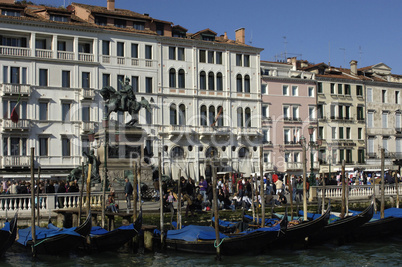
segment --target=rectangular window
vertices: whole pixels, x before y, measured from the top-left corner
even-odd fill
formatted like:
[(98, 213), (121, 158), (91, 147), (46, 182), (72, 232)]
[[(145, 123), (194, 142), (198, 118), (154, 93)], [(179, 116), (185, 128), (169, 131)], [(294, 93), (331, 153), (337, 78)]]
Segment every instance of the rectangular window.
[(90, 73), (88, 72), (82, 72), (82, 88), (90, 88)]
[(263, 156), (264, 163), (268, 163), (269, 161), (269, 153), (264, 153)]
[(350, 84), (345, 84), (345, 95), (351, 95), (351, 90), (350, 87), (351, 89)]
[(199, 62), (202, 63), (206, 63), (206, 50), (199, 50)]
[(384, 112), (382, 114), (382, 128), (384, 129), (388, 128), (388, 113)]
[(374, 112), (370, 112), (372, 111), (368, 112), (367, 117), (367, 127), (369, 128), (373, 128), (374, 126)]
[(107, 24), (107, 18), (105, 17), (100, 17), (96, 16), (95, 19), (95, 24), (102, 26), (106, 26)]
[(143, 22), (133, 22), (133, 28), (137, 30), (144, 30), (145, 28), (145, 23)]
[(116, 55), (119, 57), (124, 57), (125, 55), (124, 46), (124, 42), (117, 42), (117, 50)]
[(335, 84), (333, 83), (330, 84), (331, 95), (334, 95), (335, 93)]
[(8, 66), (4, 66), (3, 69), (3, 83), (8, 83)]
[(283, 90), (283, 95), (288, 96), (289, 94), (289, 86), (287, 85), (283, 85), (282, 92)]
[(345, 119), (347, 120), (351, 119), (350, 114), (350, 106), (345, 106)]
[(268, 116), (268, 106), (262, 106), (262, 116), (263, 118), (267, 118)]
[(338, 84), (338, 95), (342, 95), (343, 93), (343, 84)]
[(88, 106), (83, 106), (82, 109), (82, 121), (85, 122), (90, 122), (90, 107)]
[(352, 156), (352, 150), (350, 149), (346, 149), (346, 163), (353, 163)]
[(285, 120), (288, 120), (290, 116), (289, 108), (290, 109), (288, 106), (284, 106), (283, 109), (283, 116)]
[(386, 90), (382, 90), (382, 103), (387, 103), (388, 102), (387, 99), (387, 91)]
[(222, 64), (222, 52), (217, 52), (215, 53), (216, 57), (216, 64)]
[(294, 121), (300, 120), (299, 119), (299, 108), (294, 106), (292, 112), (293, 110), (292, 115), (292, 117)]
[(345, 153), (344, 149), (339, 149), (339, 159), (341, 164), (345, 158), (344, 155), (344, 151)]
[(152, 93), (153, 89), (152, 86), (153, 88), (152, 83), (152, 78), (150, 77), (146, 77), (146, 86), (145, 90), (146, 88), (146, 93)]
[(20, 154), (20, 138), (11, 137), (10, 140), (10, 155), (15, 156), (19, 156)]
[(322, 82), (318, 82), (317, 85), (317, 93), (321, 94), (322, 92), (323, 94), (323, 89)]
[(315, 108), (311, 106), (309, 108), (309, 120), (314, 120), (315, 118)]
[(298, 96), (298, 86), (292, 86), (292, 96)]
[(388, 150), (388, 137), (383, 137), (382, 144), (383, 148), (385, 151), (386, 153)]
[(48, 139), (49, 138), (41, 137), (39, 139), (39, 155), (42, 156), (48, 156)]
[(315, 96), (314, 91), (314, 87), (308, 87), (308, 96), (310, 97), (314, 97)]
[(70, 103), (62, 103), (62, 121), (65, 122), (69, 122), (70, 120)]
[(395, 104), (400, 104), (400, 92), (399, 91), (395, 91)]
[(71, 151), (70, 138), (66, 137), (62, 137), (62, 156), (65, 157), (71, 156)]
[(336, 137), (336, 127), (331, 127), (331, 132), (333, 141), (334, 139), (338, 139)]
[(125, 28), (126, 26), (126, 21), (124, 20), (118, 19), (114, 19), (114, 26), (120, 28)]
[(21, 68), (21, 84), (27, 84), (27, 69), (28, 68), (25, 67)]
[(70, 88), (70, 71), (64, 71), (63, 69), (62, 74), (62, 87), (66, 88)]
[(172, 60), (176, 60), (176, 47), (169, 47), (169, 59)]
[(78, 51), (81, 53), (90, 53), (91, 44), (89, 43), (79, 43), (78, 46)]
[(336, 105), (335, 107), (335, 105), (331, 105), (330, 108), (330, 117), (331, 119), (335, 119), (336, 110), (335, 112)]
[(351, 139), (351, 128), (350, 127), (346, 127), (346, 139), (349, 139), (347, 140)]
[(8, 138), (3, 138), (3, 156), (7, 156), (8, 154)]
[(358, 163), (365, 163), (364, 153), (364, 149), (359, 149), (358, 152)]
[(261, 84), (261, 94), (266, 95), (264, 94), (268, 94), (267, 85), (268, 84)]
[(284, 129), (284, 142), (285, 144), (289, 144), (291, 139), (290, 136), (290, 129)]
[(320, 139), (324, 139), (324, 127), (320, 126), (318, 129), (318, 138)]
[(20, 68), (18, 67), (11, 67), (10, 72), (10, 82), (13, 84), (19, 84), (20, 82)]
[(214, 51), (208, 51), (208, 63), (213, 64), (214, 62)]
[(110, 86), (110, 74), (104, 73), (102, 75), (102, 87)]
[(146, 45), (145, 48), (145, 59), (152, 59), (152, 46), (148, 45)]
[(138, 44), (136, 44), (132, 43), (131, 46), (131, 57), (134, 58), (138, 58)]
[(358, 106), (357, 109), (357, 120), (364, 120), (364, 108), (362, 106)]
[(367, 102), (373, 102), (373, 89), (371, 88), (367, 88)]
[(39, 102), (39, 119), (40, 121), (44, 121), (48, 120), (48, 103), (46, 102)]
[(248, 55), (244, 55), (244, 67), (250, 67), (250, 56)]
[(122, 84), (124, 84), (124, 77), (126, 76), (122, 75), (117, 75), (117, 89), (118, 91), (122, 90)]
[(178, 53), (177, 57), (178, 55), (178, 60), (180, 61), (184, 61), (185, 59), (185, 48), (183, 48), (179, 47), (178, 49)]
[(339, 139), (344, 139), (344, 132), (343, 127), (339, 127)]
[(363, 96), (363, 87), (360, 85), (356, 85), (356, 95), (359, 96)]
[(362, 140), (363, 138), (363, 129), (362, 128), (358, 128), (358, 140)]
[(243, 65), (242, 62), (242, 54), (236, 54), (236, 66), (242, 66)]
[(131, 82), (132, 88), (134, 93), (138, 93), (139, 91), (139, 77), (137, 76), (131, 76)]
[(48, 70), (46, 69), (39, 69), (39, 86), (48, 86)]
[(343, 113), (343, 107), (344, 106), (340, 105), (338, 107), (338, 119), (343, 119), (344, 118)]
[(102, 55), (110, 55), (110, 41), (104, 40), (102, 42)]
[(374, 139), (375, 138), (372, 137), (368, 138), (368, 147), (367, 145), (368, 152), (369, 154), (373, 154), (374, 152)]
[(46, 39), (36, 39), (35, 44), (36, 49), (44, 49), (42, 50), (46, 49), (47, 45), (46, 47)]

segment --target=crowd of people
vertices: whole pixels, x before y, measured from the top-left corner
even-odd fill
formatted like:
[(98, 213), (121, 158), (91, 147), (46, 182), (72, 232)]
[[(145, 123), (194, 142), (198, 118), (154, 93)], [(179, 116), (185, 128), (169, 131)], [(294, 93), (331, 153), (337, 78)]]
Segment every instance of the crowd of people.
[[(40, 193), (66, 193), (79, 192), (79, 187), (76, 181), (67, 182), (63, 180), (40, 180), (35, 186), (35, 193), (38, 189)], [(20, 180), (3, 180), (0, 189), (0, 194), (31, 194), (31, 185), (30, 181)]]

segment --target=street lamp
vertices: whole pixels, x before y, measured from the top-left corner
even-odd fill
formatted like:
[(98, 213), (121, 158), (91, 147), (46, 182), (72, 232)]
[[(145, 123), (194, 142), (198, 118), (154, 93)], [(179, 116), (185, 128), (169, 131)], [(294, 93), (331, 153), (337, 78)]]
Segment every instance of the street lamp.
[(313, 139), (314, 128), (313, 126), (309, 126), (308, 128), (308, 132), (310, 136), (310, 140), (309, 144), (310, 150), (310, 173), (309, 182), (310, 186), (316, 185), (316, 182), (314, 177), (313, 166), (313, 148), (321, 146), (322, 142), (322, 140), (318, 139), (317, 142), (314, 142)]

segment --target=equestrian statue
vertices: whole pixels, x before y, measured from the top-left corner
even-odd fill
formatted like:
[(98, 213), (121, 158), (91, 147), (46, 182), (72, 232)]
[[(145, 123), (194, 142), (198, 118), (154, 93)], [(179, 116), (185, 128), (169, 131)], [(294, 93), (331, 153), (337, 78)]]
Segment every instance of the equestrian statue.
[(145, 108), (147, 111), (152, 112), (151, 106), (147, 100), (142, 96), (141, 101), (137, 101), (132, 88), (130, 84), (130, 79), (126, 78), (124, 84), (120, 79), (119, 81), (121, 85), (121, 90), (116, 90), (110, 86), (103, 87), (100, 91), (101, 95), (106, 102), (107, 114), (108, 119), (111, 112), (116, 112), (120, 111), (124, 112), (128, 111), (132, 118), (130, 121), (125, 124), (128, 126), (133, 126), (138, 123), (138, 114), (141, 108)]

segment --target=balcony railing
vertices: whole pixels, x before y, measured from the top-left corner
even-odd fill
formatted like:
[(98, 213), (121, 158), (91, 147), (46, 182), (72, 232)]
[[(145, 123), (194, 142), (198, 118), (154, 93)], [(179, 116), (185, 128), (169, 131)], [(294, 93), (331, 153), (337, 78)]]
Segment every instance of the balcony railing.
[(3, 167), (29, 167), (30, 165), (30, 156), (3, 156)]
[(263, 165), (263, 169), (264, 171), (268, 171), (273, 170), (273, 163), (271, 162), (264, 162)]
[(53, 51), (51, 50), (40, 49), (36, 49), (35, 52), (35, 56), (38, 58), (45, 58), (49, 59), (53, 58)]
[(299, 170), (303, 168), (302, 163), (303, 162), (287, 162), (286, 165), (286, 169), (289, 170)]
[(82, 128), (83, 132), (89, 132), (94, 131), (94, 122), (82, 122)]
[(60, 51), (58, 51), (57, 54), (57, 58), (63, 60), (74, 60), (74, 52)]
[(95, 96), (95, 92), (94, 89), (90, 88), (82, 88), (82, 98), (84, 99), (88, 99), (93, 100)]
[(30, 57), (31, 55), (31, 49), (29, 48), (18, 47), (4, 46), (0, 46), (0, 55), (14, 56), (23, 57)]
[(3, 129), (6, 130), (29, 130), (30, 126), (30, 120), (25, 119), (21, 119), (16, 123), (13, 122), (9, 119), (3, 119)]
[(20, 84), (2, 84), (1, 87), (4, 94), (18, 94), (25, 95), (29, 96), (31, 92), (31, 87), (30, 85)]
[(374, 152), (368, 152), (367, 155), (368, 158), (377, 158), (377, 154)]
[(78, 59), (79, 61), (92, 62), (94, 61), (94, 56), (93, 54), (85, 53), (79, 53), (78, 55)]

